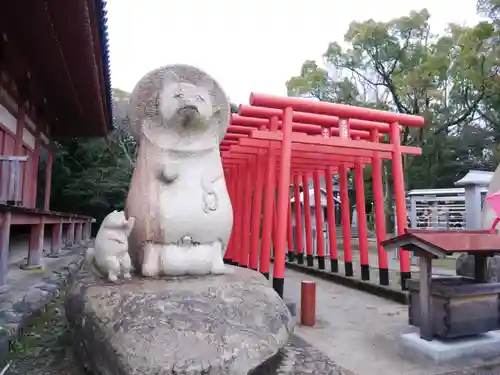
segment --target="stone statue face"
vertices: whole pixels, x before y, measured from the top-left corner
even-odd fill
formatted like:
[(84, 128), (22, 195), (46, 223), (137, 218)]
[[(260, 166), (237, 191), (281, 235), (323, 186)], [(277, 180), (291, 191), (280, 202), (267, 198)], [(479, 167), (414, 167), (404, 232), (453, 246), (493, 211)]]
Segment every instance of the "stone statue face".
[(163, 149), (175, 150), (186, 149), (200, 149), (211, 138), (217, 143), (224, 138), (226, 130), (229, 125), (230, 109), (228, 98), (215, 80), (200, 69), (184, 64), (163, 66), (147, 74), (138, 82), (131, 95), (127, 112), (127, 125), (138, 142), (144, 137), (151, 143)]
[(210, 123), (210, 119), (213, 115), (212, 98), (207, 89), (203, 86), (194, 85), (190, 83), (182, 82), (166, 82), (160, 96), (159, 109), (163, 119), (167, 123), (178, 123), (186, 128), (207, 127)]
[(127, 223), (127, 222), (124, 211), (117, 211), (115, 210), (106, 216), (103, 221), (101, 225), (102, 227), (109, 228), (119, 228), (124, 227)]

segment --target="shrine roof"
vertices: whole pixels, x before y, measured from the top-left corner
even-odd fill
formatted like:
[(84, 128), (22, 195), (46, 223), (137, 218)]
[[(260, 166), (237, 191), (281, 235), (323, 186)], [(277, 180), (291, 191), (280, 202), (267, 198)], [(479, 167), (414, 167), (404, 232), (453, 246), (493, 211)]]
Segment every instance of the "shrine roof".
[(105, 4), (105, 0), (64, 0), (42, 1), (18, 0), (1, 9), (0, 16), (0, 37), (4, 38), (5, 56), (4, 67), (19, 89), (20, 95), (44, 115), (51, 128), (51, 138), (105, 136), (112, 126), (110, 74)]
[(381, 242), (381, 245), (387, 250), (393, 250), (399, 248), (403, 248), (416, 253), (421, 253), (416, 255), (430, 254), (436, 257), (443, 257), (457, 252), (478, 253), (500, 253), (500, 236), (487, 230), (458, 230), (460, 231), (447, 230), (407, 229), (406, 233)]

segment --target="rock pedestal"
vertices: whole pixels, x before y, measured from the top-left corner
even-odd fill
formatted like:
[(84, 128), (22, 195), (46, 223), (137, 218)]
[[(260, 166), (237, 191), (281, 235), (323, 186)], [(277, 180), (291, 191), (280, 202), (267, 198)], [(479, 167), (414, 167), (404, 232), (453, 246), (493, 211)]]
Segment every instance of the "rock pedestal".
[(132, 375), (202, 374), (211, 375), (246, 375), (258, 366), (275, 355), (286, 345), (292, 330), (292, 318), (287, 307), (261, 274), (250, 270), (233, 267), (235, 272), (225, 275), (158, 279), (134, 278), (116, 285), (96, 278), (87, 269), (82, 271), (70, 293), (65, 306), (68, 321), (73, 331), (77, 356), (92, 374), (99, 375), (109, 374)]

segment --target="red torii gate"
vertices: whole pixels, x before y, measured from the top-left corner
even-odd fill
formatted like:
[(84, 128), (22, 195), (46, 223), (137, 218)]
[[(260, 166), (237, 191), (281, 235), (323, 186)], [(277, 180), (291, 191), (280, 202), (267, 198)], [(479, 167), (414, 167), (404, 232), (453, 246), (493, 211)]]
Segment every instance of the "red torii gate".
[[(402, 161), (402, 154), (421, 155), (421, 148), (400, 145), (401, 126), (424, 126), (422, 117), (304, 99), (251, 93), (249, 105), (240, 105), (238, 115), (231, 115), (231, 123), (220, 147), (228, 188), (233, 204), (235, 216), (233, 231), (225, 257), (226, 262), (258, 270), (268, 277), (270, 270), (271, 244), (274, 240), (273, 286), (282, 297), (285, 269), (285, 246), (288, 241), (288, 260), (294, 260), (296, 251), (298, 263), (303, 263), (302, 215), (299, 196), (301, 181), (304, 189), (304, 212), (307, 266), (313, 266), (312, 234), (309, 195), (309, 174), (313, 173), (316, 224), (318, 267), (325, 269), (325, 253), (323, 233), (323, 213), (321, 207), (320, 176), (325, 175), (327, 195), (327, 215), (331, 268), (332, 272), (338, 272), (332, 174), (339, 173), (345, 276), (353, 276), (350, 218), (347, 171), (354, 167), (360, 248), (361, 279), (370, 279), (363, 174), (363, 165), (372, 164), (373, 187), (379, 267), (379, 283), (389, 285), (389, 277), (387, 255), (380, 244), (386, 237), (382, 179), (382, 159), (392, 159), (398, 233), (403, 233), (407, 223)], [(410, 278), (409, 253), (400, 249), (401, 286), (405, 289), (406, 279)], [(294, 186), (296, 233), (296, 250), (293, 241), (291, 207), (289, 189), (291, 178)], [(389, 134), (390, 144), (382, 143), (385, 134)], [(275, 208), (276, 186), (278, 191)]]

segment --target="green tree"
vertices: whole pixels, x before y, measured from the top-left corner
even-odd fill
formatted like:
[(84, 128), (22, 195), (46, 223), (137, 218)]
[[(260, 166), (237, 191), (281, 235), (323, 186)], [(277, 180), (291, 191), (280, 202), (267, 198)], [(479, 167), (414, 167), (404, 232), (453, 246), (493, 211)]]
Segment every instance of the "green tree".
[(54, 167), (53, 175), (58, 177), (53, 179), (51, 198), (51, 209), (66, 212), (76, 212), (93, 216), (99, 221), (113, 209), (123, 209), (125, 199), (133, 169), (135, 157), (135, 141), (127, 131), (125, 124), (125, 114), (124, 107), (128, 101), (128, 93), (114, 89), (113, 94), (114, 129), (108, 138), (90, 139), (68, 139), (58, 143), (54, 155)]
[[(425, 116), (427, 127), (420, 129), (405, 128), (403, 135), (403, 144), (422, 146), (425, 155), (417, 158), (409, 157), (405, 160), (406, 181), (409, 188), (418, 187), (443, 186), (463, 174), (465, 168), (484, 164), (482, 159), (470, 155), (484, 155), (484, 147), (478, 140), (484, 136), (484, 117), (477, 112), (498, 92), (492, 84), (495, 73), (493, 67), (497, 58), (491, 47), (491, 39), (495, 31), (489, 22), (482, 23), (472, 28), (450, 25), (449, 32), (441, 36), (432, 34), (429, 23), (430, 14), (425, 9), (385, 22), (370, 20), (352, 23), (344, 36), (349, 48), (342, 48), (338, 42), (330, 43), (324, 55), (324, 68), (319, 67), (314, 61), (306, 61), (303, 65), (299, 76), (291, 78), (287, 83), (289, 95), (298, 95), (309, 92), (323, 100), (360, 105)], [(449, 152), (452, 145), (461, 148), (460, 152)], [(340, 84), (349, 90), (337, 90)], [(441, 179), (434, 176), (448, 176)], [(449, 168), (450, 161), (454, 168)]]

